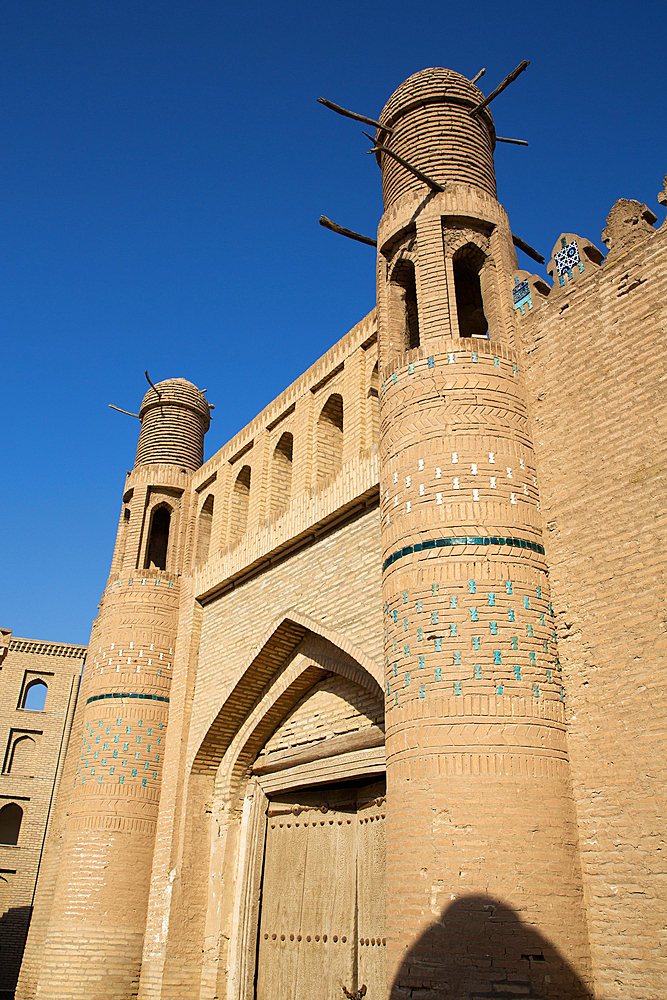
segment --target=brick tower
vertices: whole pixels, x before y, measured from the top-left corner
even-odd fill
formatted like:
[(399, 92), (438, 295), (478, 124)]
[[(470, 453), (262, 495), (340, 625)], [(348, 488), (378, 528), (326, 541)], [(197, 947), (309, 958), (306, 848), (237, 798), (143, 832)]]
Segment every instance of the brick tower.
[[(390, 98), (381, 115), (377, 139), (445, 188), (435, 192), (387, 155), (380, 152), (385, 210), (378, 232), (377, 294), (381, 381), (380, 472), (386, 657), (387, 841), (387, 926), (389, 981), (394, 998), (431, 992), (443, 997), (506, 995), (517, 989), (541, 997), (584, 997), (589, 976), (589, 957), (566, 743), (563, 693), (554, 635), (531, 429), (515, 335), (512, 289), (518, 266), (506, 213), (497, 200), (493, 157), (495, 130), (489, 109), (469, 114), (484, 97), (465, 77), (445, 69), (427, 69), (407, 79)], [(516, 970), (525, 968), (525, 985), (519, 986)]]
[(211, 418), (204, 394), (184, 379), (163, 381), (147, 392), (140, 410), (142, 425), (134, 470), (128, 474), (111, 574), (92, 631), (88, 657), (61, 790), (66, 807), (58, 869), (37, 979), (37, 996), (59, 1000), (81, 996), (91, 1000), (124, 1000), (136, 994), (143, 939), (163, 760), (168, 731), (169, 699), (179, 605), (179, 581), (189, 546), (187, 532), (190, 474), (203, 463), (203, 440)]

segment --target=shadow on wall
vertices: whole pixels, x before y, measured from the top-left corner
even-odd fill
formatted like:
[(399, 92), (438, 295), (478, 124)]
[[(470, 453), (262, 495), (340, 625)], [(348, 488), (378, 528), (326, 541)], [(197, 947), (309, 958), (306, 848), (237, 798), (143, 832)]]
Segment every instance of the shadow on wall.
[(437, 922), (429, 926), (409, 949), (392, 984), (390, 1000), (414, 1000), (431, 997), (453, 1000), (498, 1000), (528, 998), (539, 1000), (593, 1000), (593, 995), (572, 967), (551, 942), (522, 920), (515, 910), (490, 896), (476, 895), (458, 899), (445, 908)]
[(0, 1000), (9, 1000), (14, 997), (14, 992), (19, 973), (29, 926), (32, 914), (32, 907), (27, 905), (18, 907), (12, 907), (0, 915)]

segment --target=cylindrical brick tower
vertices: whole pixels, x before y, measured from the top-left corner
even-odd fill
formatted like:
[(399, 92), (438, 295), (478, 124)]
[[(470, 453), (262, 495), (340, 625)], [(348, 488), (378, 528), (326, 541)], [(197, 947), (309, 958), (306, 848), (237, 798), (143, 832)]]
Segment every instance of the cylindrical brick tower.
[(522, 991), (545, 998), (584, 998), (589, 959), (567, 754), (563, 695), (553, 629), (531, 429), (515, 337), (512, 286), (517, 263), (506, 213), (497, 201), (493, 161), (495, 134), (491, 113), (469, 114), (484, 95), (464, 77), (446, 69), (427, 69), (407, 79), (390, 98), (380, 118), (377, 139), (446, 187), (436, 193), (388, 156), (380, 154), (386, 211), (379, 225), (377, 283), (381, 384), (380, 470), (386, 658), (387, 842), (387, 919), (390, 996), (478, 997)]
[(142, 427), (135, 466), (127, 479), (112, 571), (93, 628), (65, 770), (72, 783), (69, 789), (61, 785), (61, 795), (70, 795), (47, 934), (43, 944), (36, 995), (47, 1000), (84, 997), (88, 1000), (128, 1000), (137, 993), (163, 761), (168, 732), (169, 698), (179, 605), (179, 580), (184, 558), (184, 532), (189, 474), (203, 462), (203, 440), (211, 418), (204, 394), (183, 378), (161, 382), (147, 393), (141, 407)]

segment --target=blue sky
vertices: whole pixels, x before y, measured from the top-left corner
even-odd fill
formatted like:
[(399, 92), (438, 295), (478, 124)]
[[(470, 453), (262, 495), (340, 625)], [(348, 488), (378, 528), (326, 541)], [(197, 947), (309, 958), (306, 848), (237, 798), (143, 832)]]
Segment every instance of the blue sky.
[(2, 374), (1, 417), (4, 482), (1, 497), (0, 624), (23, 636), (85, 644), (109, 567), (125, 472), (133, 463), (139, 422), (108, 409), (109, 402), (136, 412), (145, 389), (144, 368), (156, 380), (183, 375), (205, 389), (216, 408), (207, 441), (207, 458), (374, 306), (375, 252), (321, 229), (316, 222), (322, 213), (349, 227), (373, 236), (382, 211), (379, 171), (358, 125), (318, 106), (318, 95), (375, 118), (398, 83), (425, 66), (444, 65), (471, 77), (486, 66), (480, 86), (487, 93), (525, 57), (532, 65), (492, 106), (498, 134), (528, 139), (527, 148), (499, 145), (496, 156), (499, 195), (515, 231), (547, 257), (560, 232), (576, 232), (598, 244), (607, 213), (617, 197), (637, 198), (665, 218), (655, 199), (667, 167), (664, 42), (667, 24), (664, 4), (649, 3), (469, 3), (341, 2), (323, 8), (304, 2), (233, 4), (195, 0), (5, 0), (1, 4), (0, 203)]

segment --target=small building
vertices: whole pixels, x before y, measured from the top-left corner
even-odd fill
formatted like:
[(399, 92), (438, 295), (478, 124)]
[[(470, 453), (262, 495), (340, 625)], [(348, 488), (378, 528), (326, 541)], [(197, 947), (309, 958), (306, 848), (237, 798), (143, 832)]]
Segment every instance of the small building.
[(0, 998), (13, 997), (31, 916), (46, 836), (60, 780), (87, 648), (83, 646), (13, 637), (10, 629), (0, 629), (0, 752), (2, 759), (0, 778)]

